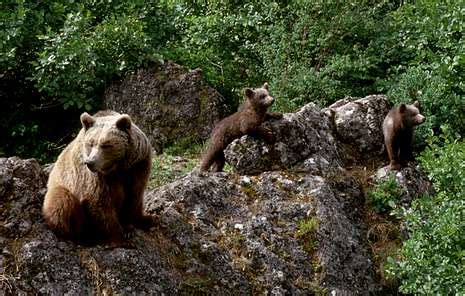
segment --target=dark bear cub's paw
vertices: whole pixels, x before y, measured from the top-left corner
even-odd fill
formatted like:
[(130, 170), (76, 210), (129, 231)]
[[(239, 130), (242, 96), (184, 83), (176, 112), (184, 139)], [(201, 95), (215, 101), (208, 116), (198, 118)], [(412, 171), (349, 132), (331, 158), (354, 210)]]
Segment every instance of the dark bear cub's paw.
[(266, 119), (281, 119), (283, 118), (283, 114), (278, 112), (269, 112), (267, 113), (266, 114)]

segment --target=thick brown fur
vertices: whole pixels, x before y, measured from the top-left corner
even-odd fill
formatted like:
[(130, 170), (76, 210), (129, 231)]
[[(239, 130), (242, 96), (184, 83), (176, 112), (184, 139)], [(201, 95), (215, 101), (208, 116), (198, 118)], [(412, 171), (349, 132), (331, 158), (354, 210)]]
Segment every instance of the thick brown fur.
[(277, 119), (282, 118), (282, 114), (278, 113), (267, 113), (267, 108), (273, 103), (274, 99), (269, 95), (267, 82), (261, 88), (253, 89), (249, 88), (245, 90), (246, 101), (242, 104), (237, 112), (223, 119), (216, 125), (211, 135), (209, 147), (203, 158), (200, 168), (201, 171), (208, 171), (211, 167), (213, 172), (218, 172), (222, 171), (225, 163), (224, 149), (235, 139), (239, 138), (244, 135), (249, 135), (262, 138), (268, 142), (274, 142), (274, 135), (269, 131), (260, 125), (266, 120), (273, 118)]
[(134, 227), (149, 229), (153, 223), (152, 217), (143, 214), (143, 195), (150, 174), (152, 151), (149, 141), (145, 135), (137, 126), (133, 124), (129, 116), (110, 111), (101, 111), (92, 116), (86, 113), (81, 114), (82, 128), (77, 136), (60, 154), (49, 176), (48, 187), (43, 206), (43, 215), (48, 226), (58, 235), (62, 237), (82, 242), (94, 242), (98, 238), (112, 246), (131, 246), (126, 237)]
[(393, 170), (397, 170), (406, 165), (408, 161), (412, 158), (412, 152), (413, 134), (415, 126), (425, 122), (425, 117), (421, 115), (419, 110), (420, 106), (418, 100), (412, 104), (402, 104), (390, 110), (390, 111), (385, 118), (383, 124), (383, 132), (385, 145), (390, 162), (390, 168)]

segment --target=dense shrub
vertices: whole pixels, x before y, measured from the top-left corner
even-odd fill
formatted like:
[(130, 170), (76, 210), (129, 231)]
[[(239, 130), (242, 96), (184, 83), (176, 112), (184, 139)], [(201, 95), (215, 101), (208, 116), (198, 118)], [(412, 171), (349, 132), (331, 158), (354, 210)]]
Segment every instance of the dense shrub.
[(423, 294), (451, 295), (457, 293), (463, 293), (465, 289), (465, 266), (464, 262), (465, 252), (465, 142), (451, 139), (444, 148), (435, 144), (423, 153), (420, 159), (423, 166), (433, 181), (437, 194), (432, 197), (425, 197), (413, 202), (412, 210), (405, 210), (402, 214), (411, 237), (403, 245), (399, 252), (397, 259), (390, 258), (387, 265), (387, 271), (391, 276), (395, 276), (401, 279), (400, 291), (404, 293)]
[(149, 1), (93, 1), (79, 2), (69, 1), (6, 1), (1, 3), (0, 10), (0, 84), (1, 88), (0, 95), (6, 99), (7, 104), (0, 112), (0, 154), (36, 157), (49, 162), (60, 151), (49, 148), (68, 142), (71, 135), (69, 131), (77, 127), (70, 118), (78, 118), (78, 114), (85, 110), (95, 110), (100, 106), (102, 93), (106, 84), (121, 75), (154, 60), (160, 59), (159, 50), (172, 31), (170, 21), (163, 3), (153, 3)]
[(45, 42), (44, 48), (38, 55), (38, 61), (34, 62), (35, 70), (32, 77), (40, 91), (47, 95), (48, 100), (57, 100), (62, 103), (65, 109), (71, 107), (84, 108), (88, 110), (92, 109), (92, 102), (101, 92), (102, 87), (113, 77), (122, 73), (128, 69), (134, 69), (149, 59), (150, 48), (148, 38), (144, 32), (144, 23), (132, 15), (112, 16), (93, 26), (94, 18), (88, 13), (69, 14), (62, 29), (58, 32), (51, 32), (41, 37)]

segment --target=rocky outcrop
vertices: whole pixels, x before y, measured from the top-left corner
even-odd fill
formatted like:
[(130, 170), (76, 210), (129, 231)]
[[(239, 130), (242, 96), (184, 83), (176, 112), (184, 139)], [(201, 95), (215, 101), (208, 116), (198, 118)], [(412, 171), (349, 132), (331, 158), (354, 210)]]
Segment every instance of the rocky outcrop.
[(129, 114), (140, 128), (146, 133), (150, 140), (152, 145), (157, 152), (161, 152), (164, 145), (187, 136), (193, 140), (199, 139), (204, 140), (208, 138), (215, 123), (223, 117), (225, 111), (224, 98), (214, 89), (208, 86), (204, 80), (201, 69), (188, 70), (170, 61), (167, 61), (147, 69), (142, 69), (107, 88), (104, 98), (104, 102), (107, 108), (123, 113)]
[(322, 110), (331, 117), (334, 126), (336, 137), (343, 143), (351, 144), (358, 152), (365, 153), (378, 153), (382, 152), (383, 146), (382, 124), (384, 119), (390, 108), (390, 104), (385, 95), (373, 95), (362, 98), (347, 97), (334, 103), (327, 108)]
[(311, 171), (317, 173), (325, 173), (337, 169), (341, 169), (342, 161), (339, 148), (337, 142), (332, 133), (331, 123), (328, 117), (317, 107), (313, 104), (308, 104), (295, 113), (284, 114), (283, 119), (267, 122), (263, 125), (272, 131), (277, 141), (273, 144), (266, 145), (261, 139), (255, 139), (249, 136), (242, 137), (229, 145), (225, 152), (225, 156), (228, 163), (239, 173), (246, 173), (251, 174), (265, 171), (282, 169), (291, 170)]
[(347, 97), (322, 110), (312, 103), (306, 105), (297, 112), (283, 115), (283, 119), (265, 123), (264, 126), (273, 132), (277, 141), (273, 144), (266, 145), (262, 140), (246, 136), (231, 143), (225, 152), (226, 159), (237, 173), (257, 173), (270, 170), (282, 169), (298, 171), (307, 171), (319, 174), (326, 174), (341, 170), (344, 165), (355, 158), (362, 158), (366, 159), (374, 155), (379, 155), (383, 150), (383, 144), (382, 123), (389, 110), (389, 105), (386, 95), (372, 95), (361, 99)]
[[(346, 164), (351, 152), (362, 153), (359, 147), (372, 151), (379, 149), (379, 144), (366, 141), (364, 145), (355, 137), (350, 141), (345, 133), (341, 139), (342, 122), (334, 121), (335, 112), (342, 112), (343, 108), (328, 114), (311, 103), (295, 113), (287, 114), (281, 119), (266, 124), (276, 134), (277, 142), (269, 145), (262, 140), (245, 136), (231, 143), (225, 153), (235, 173), (203, 173), (195, 171), (180, 179), (145, 194), (146, 212), (158, 217), (158, 224), (149, 232), (137, 231), (132, 241), (136, 249), (107, 249), (103, 246), (82, 246), (59, 239), (45, 227), (40, 212), (44, 194), (48, 168), (42, 169), (36, 161), (16, 158), (0, 159), (0, 290), (8, 294), (197, 294), (232, 295), (268, 294), (275, 295), (309, 295), (322, 293), (331, 295), (382, 294), (384, 289), (375, 269), (364, 212), (365, 207), (364, 194), (360, 181)], [(420, 171), (407, 168), (399, 172), (398, 182), (406, 184), (413, 199), (426, 180)], [(377, 122), (386, 115), (368, 108), (358, 110), (359, 121)], [(373, 128), (370, 135), (378, 138), (382, 133)], [(364, 102), (369, 106), (382, 106), (382, 103)], [(350, 121), (348, 116), (339, 116)]]
[(160, 252), (170, 252), (159, 246), (161, 242), (143, 233), (138, 234), (134, 241), (136, 249), (124, 249), (106, 250), (103, 246), (87, 247), (79, 246), (71, 242), (58, 239), (53, 233), (46, 228), (41, 216), (41, 207), (46, 190), (45, 185), (47, 176), (35, 159), (24, 160), (15, 157), (11, 158), (0, 158), (0, 234), (0, 290), (1, 294), (27, 295), (36, 294), (54, 295), (67, 294), (73, 295), (104, 294), (137, 294), (144, 293), (159, 294), (177, 290), (178, 274), (173, 274), (165, 255)]
[[(366, 230), (360, 226), (360, 215), (357, 211), (363, 201), (361, 189), (355, 181), (347, 176), (341, 176), (338, 181), (330, 181), (321, 177), (302, 173), (266, 172), (256, 176), (237, 176), (224, 173), (208, 175), (195, 172), (178, 181), (155, 190), (147, 195), (146, 208), (150, 213), (159, 215), (161, 225), (179, 245), (181, 253), (189, 255), (185, 264), (189, 267), (185, 272), (194, 277), (201, 273), (214, 286), (214, 294), (228, 294), (230, 290), (240, 294), (270, 293), (278, 295), (291, 294), (303, 295), (325, 290), (363, 293), (369, 291), (379, 291), (380, 287), (377, 283), (365, 238)], [(313, 223), (315, 228), (307, 229), (308, 225)]]

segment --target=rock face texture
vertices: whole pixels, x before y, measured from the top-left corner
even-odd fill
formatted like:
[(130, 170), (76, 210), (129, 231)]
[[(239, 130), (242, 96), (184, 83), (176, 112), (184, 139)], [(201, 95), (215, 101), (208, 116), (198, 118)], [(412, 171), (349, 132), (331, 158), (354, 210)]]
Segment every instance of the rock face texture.
[(372, 95), (360, 99), (348, 97), (338, 101), (323, 110), (331, 116), (334, 124), (336, 136), (341, 142), (353, 145), (357, 151), (364, 153), (377, 152), (379, 153), (382, 149), (383, 145), (382, 123), (386, 115), (390, 109), (389, 103), (385, 95)]
[[(363, 141), (354, 136), (349, 142), (334, 122), (334, 115), (309, 104), (296, 113), (286, 114), (282, 119), (266, 123), (278, 140), (268, 146), (264, 141), (245, 136), (228, 146), (226, 155), (235, 173), (201, 173), (195, 170), (182, 178), (145, 194), (145, 210), (158, 218), (159, 224), (148, 232), (137, 231), (132, 241), (136, 249), (107, 249), (103, 246), (81, 246), (58, 238), (44, 226), (40, 210), (44, 195), (48, 169), (40, 167), (37, 161), (14, 158), (0, 158), (0, 291), (6, 294), (153, 294), (177, 295), (181, 294), (238, 295), (302, 295), (329, 294), (333, 295), (382, 294), (385, 290), (375, 269), (364, 218), (364, 192), (360, 182), (346, 165), (350, 151), (357, 151)], [(359, 109), (357, 120), (341, 115), (346, 121), (377, 122), (386, 115), (373, 108)], [(401, 173), (400, 183), (411, 184), (427, 181), (420, 172)], [(380, 148), (379, 143), (366, 142), (364, 149), (375, 151)], [(373, 127), (371, 137), (377, 137), (382, 134)], [(411, 189), (411, 195), (414, 199), (417, 191)], [(366, 105), (383, 106), (366, 101)]]
[(333, 169), (340, 169), (342, 164), (339, 156), (340, 150), (333, 135), (330, 119), (313, 104), (308, 104), (295, 113), (284, 114), (283, 119), (267, 122), (263, 125), (273, 132), (277, 140), (274, 144), (264, 145), (262, 140), (257, 140), (249, 136), (243, 137), (230, 144), (225, 152), (225, 156), (228, 163), (239, 173), (246, 173), (250, 174), (257, 173), (264, 171), (282, 169), (292, 169), (308, 171), (313, 171), (319, 173), (327, 172)]
[(140, 70), (136, 73), (128, 76), (121, 81), (110, 86), (106, 91), (104, 101), (106, 107), (121, 113), (126, 113), (130, 115), (138, 126), (147, 134), (155, 151), (160, 152), (165, 144), (186, 137), (203, 140), (208, 138), (215, 123), (223, 117), (225, 109), (224, 98), (214, 89), (208, 86), (204, 80), (200, 69), (189, 71), (181, 66), (169, 61), (146, 70)]
[(424, 195), (431, 195), (435, 193), (431, 182), (419, 166), (414, 163), (410, 163), (406, 166), (397, 171), (389, 171), (389, 165), (379, 168), (371, 178), (377, 183), (388, 180), (390, 176), (394, 176), (396, 182), (400, 190), (401, 196), (399, 197), (398, 204), (404, 206), (409, 207), (412, 201), (418, 197)]

